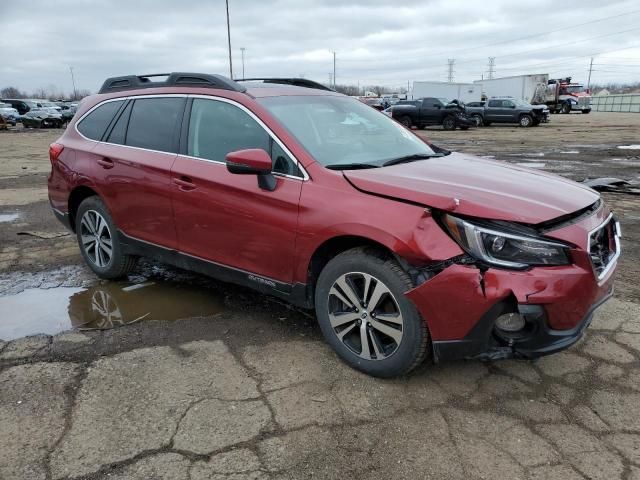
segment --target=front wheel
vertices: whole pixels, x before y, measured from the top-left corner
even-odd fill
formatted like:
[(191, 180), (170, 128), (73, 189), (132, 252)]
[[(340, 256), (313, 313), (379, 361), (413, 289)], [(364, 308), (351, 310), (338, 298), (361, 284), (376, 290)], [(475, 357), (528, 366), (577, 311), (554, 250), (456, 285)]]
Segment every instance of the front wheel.
[(570, 114), (571, 112), (571, 104), (567, 103), (566, 103), (562, 106), (561, 111), (564, 114)]
[(414, 287), (407, 273), (392, 258), (386, 258), (377, 251), (364, 248), (355, 248), (337, 255), (323, 269), (318, 279), (315, 294), (315, 308), (319, 324), (326, 340), (341, 358), (352, 367), (374, 376), (391, 377), (407, 373), (420, 364), (427, 355), (428, 334), (426, 325), (416, 308), (403, 294)]
[(532, 126), (533, 122), (533, 118), (529, 115), (525, 114), (520, 117), (519, 121), (519, 125), (524, 128), (526, 128)]
[(455, 117), (451, 116), (447, 116), (443, 121), (443, 129), (446, 130), (455, 130), (456, 128), (456, 121)]
[(91, 196), (82, 201), (75, 215), (75, 223), (77, 240), (83, 257), (87, 264), (101, 279), (114, 279), (122, 277), (134, 266), (136, 258), (123, 253), (121, 244), (117, 234), (117, 228), (103, 202), (96, 196)]
[(484, 123), (482, 115), (478, 114), (473, 114), (472, 117), (476, 124), (476, 127), (480, 127), (483, 126)]

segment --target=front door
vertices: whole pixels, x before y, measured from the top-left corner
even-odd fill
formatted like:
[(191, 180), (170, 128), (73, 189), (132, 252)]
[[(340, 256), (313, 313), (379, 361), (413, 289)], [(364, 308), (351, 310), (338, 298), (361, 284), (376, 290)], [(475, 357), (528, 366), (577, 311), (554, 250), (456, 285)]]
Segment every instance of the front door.
[[(184, 143), (172, 169), (172, 194), (179, 249), (183, 253), (270, 279), (288, 283), (292, 282), (299, 199), (303, 182), (302, 175), (291, 157), (255, 117), (243, 107), (223, 99), (193, 98), (188, 115), (188, 130), (183, 137)], [(277, 185), (274, 191), (261, 190), (256, 176), (231, 174), (226, 168), (225, 157), (228, 152), (259, 147), (270, 153), (274, 162), (274, 173), (277, 179)]]

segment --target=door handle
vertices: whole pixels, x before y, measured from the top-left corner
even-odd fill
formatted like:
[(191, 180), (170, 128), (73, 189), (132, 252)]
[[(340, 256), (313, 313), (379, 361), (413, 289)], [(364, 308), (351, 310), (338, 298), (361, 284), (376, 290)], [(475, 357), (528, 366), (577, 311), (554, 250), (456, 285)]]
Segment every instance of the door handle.
[(113, 161), (111, 159), (104, 157), (104, 158), (97, 160), (97, 163), (103, 167), (105, 169), (110, 169), (114, 167), (115, 165)]
[(193, 190), (197, 187), (196, 186), (189, 177), (183, 176), (182, 176), (178, 178), (173, 178), (173, 183), (178, 186), (178, 188), (182, 191), (189, 191)]

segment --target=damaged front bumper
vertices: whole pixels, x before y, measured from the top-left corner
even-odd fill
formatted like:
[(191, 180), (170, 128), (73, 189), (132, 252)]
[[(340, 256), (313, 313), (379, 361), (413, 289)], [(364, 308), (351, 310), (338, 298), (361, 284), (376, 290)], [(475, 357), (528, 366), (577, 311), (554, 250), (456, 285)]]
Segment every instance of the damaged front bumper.
[[(434, 361), (468, 358), (485, 359), (534, 358), (563, 350), (578, 341), (591, 322), (594, 310), (613, 295), (613, 268), (608, 278), (599, 283), (588, 265), (578, 261), (579, 264), (559, 267), (539, 267), (524, 271), (513, 271), (490, 268), (482, 270), (475, 266), (460, 264), (450, 265), (432, 278), (406, 293), (417, 307), (428, 325), (432, 340)], [(521, 315), (526, 326), (514, 336), (496, 327), (497, 318), (510, 314)]]

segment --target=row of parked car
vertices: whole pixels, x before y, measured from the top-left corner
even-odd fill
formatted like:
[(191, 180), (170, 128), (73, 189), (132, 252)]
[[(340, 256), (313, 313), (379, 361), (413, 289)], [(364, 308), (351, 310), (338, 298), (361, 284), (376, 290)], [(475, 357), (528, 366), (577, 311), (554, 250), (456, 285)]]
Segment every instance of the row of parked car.
[(0, 124), (15, 126), (18, 122), (22, 123), (25, 128), (60, 128), (70, 121), (73, 117), (77, 109), (77, 103), (60, 101), (54, 102), (42, 99), (0, 99)]
[(442, 125), (445, 130), (454, 130), (458, 128), (465, 130), (471, 127), (489, 126), (493, 123), (515, 123), (523, 127), (537, 126), (550, 120), (550, 111), (546, 105), (532, 105), (512, 97), (494, 97), (485, 101), (466, 104), (457, 100), (452, 101), (442, 98), (429, 97), (415, 100), (402, 100), (382, 111), (409, 128), (414, 127), (422, 129), (432, 125)]

